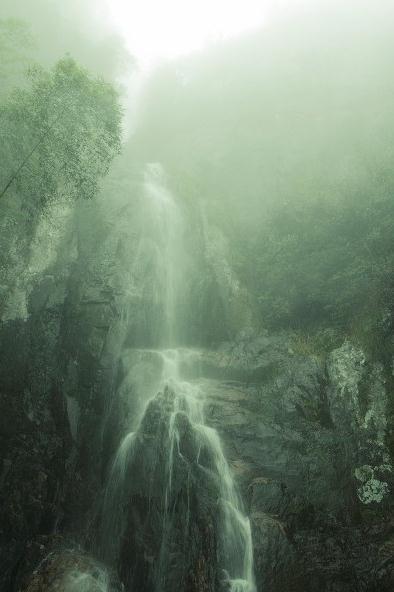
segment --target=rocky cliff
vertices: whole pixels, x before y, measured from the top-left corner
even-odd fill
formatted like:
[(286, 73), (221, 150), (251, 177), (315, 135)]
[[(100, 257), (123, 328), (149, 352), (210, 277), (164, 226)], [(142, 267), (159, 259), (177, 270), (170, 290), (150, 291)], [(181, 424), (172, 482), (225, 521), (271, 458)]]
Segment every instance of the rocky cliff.
[[(117, 577), (100, 563), (99, 525), (105, 505), (104, 494), (113, 457), (126, 431), (137, 422), (144, 398), (157, 379), (157, 363), (147, 349), (139, 349), (140, 315), (150, 316), (145, 293), (151, 284), (134, 283), (142, 272), (137, 265), (130, 271), (130, 254), (135, 248), (135, 209), (121, 193), (118, 202), (109, 209), (103, 202), (51, 213), (38, 220), (18, 259), (18, 280), (12, 275), (12, 258), (8, 261), (2, 292), (4, 296), (0, 332), (0, 440), (1, 462), (0, 491), (0, 588), (3, 592), (69, 590), (117, 590), (122, 580), (126, 590), (152, 590), (150, 579), (159, 548), (161, 475), (156, 469), (167, 422), (166, 393), (153, 398), (142, 429), (142, 443), (133, 465), (124, 510), (127, 525), (120, 542), (120, 559), (114, 567)], [(182, 372), (187, 380), (204, 382), (206, 423), (218, 433), (252, 526), (256, 584), (259, 591), (389, 592), (394, 587), (394, 543), (392, 453), (392, 371), (389, 358), (377, 359), (349, 340), (325, 356), (300, 352), (290, 333), (257, 335), (248, 330), (225, 343), (193, 351), (193, 362), (183, 364)], [(181, 465), (175, 473), (179, 525), (188, 511), (190, 515), (188, 574), (182, 585), (185, 591), (212, 591), (221, 584), (216, 573), (215, 485), (208, 486), (193, 466), (187, 492)], [(177, 587), (177, 553), (182, 552), (183, 541), (174, 537), (172, 590)], [(182, 446), (191, 459), (197, 454), (184, 421)], [(56, 233), (56, 238), (43, 244), (44, 227)], [(150, 489), (141, 486), (149, 480)]]

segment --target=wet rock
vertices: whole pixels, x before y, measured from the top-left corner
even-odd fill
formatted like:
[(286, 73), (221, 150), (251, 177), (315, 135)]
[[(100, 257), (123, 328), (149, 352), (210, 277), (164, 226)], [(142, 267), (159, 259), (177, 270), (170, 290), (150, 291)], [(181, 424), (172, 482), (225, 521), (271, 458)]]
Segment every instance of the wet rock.
[[(391, 460), (385, 443), (388, 417), (386, 389), (383, 370), (380, 365), (370, 361), (360, 349), (346, 342), (328, 357), (326, 366), (310, 357), (286, 353), (286, 347), (274, 350), (278, 365), (275, 374), (262, 375), (254, 382), (230, 381), (224, 371), (213, 371), (206, 406), (207, 419), (220, 433), (225, 450), (252, 517), (257, 580), (260, 589), (344, 592), (359, 590), (380, 590), (379, 586), (390, 579), (390, 567), (380, 582), (376, 569), (380, 564), (379, 547), (385, 540), (384, 522), (392, 507), (392, 483)], [(277, 562), (277, 569), (270, 568)], [(263, 578), (269, 573), (269, 581)], [(368, 526), (360, 527), (365, 521)]]
[(255, 569), (258, 588), (262, 590), (270, 589), (275, 592), (280, 592), (286, 589), (301, 590), (300, 583), (300, 573), (296, 571), (297, 564), (296, 559), (297, 555), (294, 547), (289, 540), (286, 530), (285, 524), (279, 520), (262, 512), (252, 511), (251, 516), (252, 533), (254, 544), (254, 549)]
[(392, 463), (385, 441), (387, 429), (387, 396), (382, 364), (369, 362), (361, 350), (346, 342), (342, 347), (332, 351), (327, 363), (327, 371), (329, 379), (328, 396), (329, 408), (333, 423), (346, 444), (349, 468), (352, 474), (353, 484), (360, 502), (366, 504), (380, 503), (386, 499), (392, 487)]
[(76, 548), (61, 537), (42, 537), (31, 543), (25, 554), (23, 563), (20, 567), (18, 577), (18, 592), (121, 592), (123, 588), (113, 572), (108, 570), (89, 555), (80, 549)]
[(351, 343), (346, 342), (343, 346), (332, 352), (328, 359), (327, 366), (327, 371), (330, 384), (328, 391), (329, 395), (328, 399), (330, 412), (334, 425), (348, 427), (346, 426), (357, 427), (361, 424), (362, 418), (362, 394), (360, 387), (366, 374), (366, 361), (365, 356), (362, 350), (354, 347)]
[(264, 513), (273, 517), (279, 518), (285, 516), (290, 501), (286, 485), (275, 480), (259, 477), (260, 478), (255, 478), (249, 486), (249, 492), (250, 500), (249, 505), (251, 509), (251, 512), (257, 512)]
[[(216, 502), (218, 495), (217, 484), (208, 471), (201, 469), (196, 460), (200, 454), (200, 463), (204, 463), (205, 453), (187, 414), (181, 409), (174, 412), (175, 394), (170, 388), (166, 388), (149, 402), (137, 435), (130, 465), (126, 499), (126, 514), (120, 554), (119, 570), (127, 589), (154, 591), (159, 580), (163, 590), (185, 589), (191, 592), (214, 592), (216, 577)], [(170, 444), (171, 430), (175, 430), (174, 442)]]

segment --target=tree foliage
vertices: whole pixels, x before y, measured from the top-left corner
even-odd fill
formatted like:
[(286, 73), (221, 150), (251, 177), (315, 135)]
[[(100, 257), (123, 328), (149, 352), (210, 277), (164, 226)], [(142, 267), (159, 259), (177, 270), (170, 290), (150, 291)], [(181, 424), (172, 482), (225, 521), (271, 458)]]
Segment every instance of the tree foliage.
[(394, 283), (394, 202), (393, 198), (394, 182), (392, 178), (392, 187), (383, 191), (371, 181), (371, 185), (362, 192), (356, 192), (336, 200), (316, 201), (301, 201), (275, 208), (267, 218), (260, 232), (249, 240), (238, 245), (242, 254), (239, 270), (256, 298), (259, 321), (261, 325), (276, 328), (289, 328), (312, 333), (325, 327), (330, 327), (346, 333), (360, 330), (360, 324), (367, 322), (377, 325), (384, 322), (385, 315), (390, 315), (394, 309), (393, 289)]
[(67, 57), (58, 62), (50, 72), (38, 66), (31, 67), (28, 73), (28, 88), (16, 88), (0, 107), (0, 128), (2, 140), (0, 150), (1, 194), (5, 195), (11, 187), (26, 194), (26, 198), (44, 203), (59, 196), (70, 198), (91, 198), (97, 193), (99, 178), (106, 174), (113, 157), (120, 151), (121, 113), (117, 94), (112, 86), (100, 79), (94, 79), (71, 58)]

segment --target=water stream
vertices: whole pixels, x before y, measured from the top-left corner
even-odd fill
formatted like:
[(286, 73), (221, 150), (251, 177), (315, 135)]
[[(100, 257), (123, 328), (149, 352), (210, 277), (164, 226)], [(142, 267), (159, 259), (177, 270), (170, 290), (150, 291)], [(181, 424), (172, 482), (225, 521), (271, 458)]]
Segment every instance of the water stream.
[[(199, 557), (204, 553), (204, 538), (200, 532), (202, 522), (214, 525), (214, 535), (209, 535), (215, 547), (209, 560), (217, 567), (209, 589), (228, 590), (232, 592), (254, 592), (253, 552), (250, 522), (245, 513), (217, 432), (205, 423), (204, 404), (211, 382), (201, 379), (186, 380), (181, 369), (198, 367), (199, 352), (178, 347), (179, 334), (182, 330), (177, 321), (177, 307), (182, 298), (182, 282), (185, 269), (182, 263), (183, 218), (174, 198), (164, 184), (162, 167), (152, 164), (147, 166), (144, 182), (145, 200), (145, 220), (154, 226), (153, 232), (146, 233), (140, 245), (139, 260), (150, 236), (149, 249), (156, 259), (149, 272), (155, 274), (156, 296), (159, 313), (153, 317), (159, 325), (157, 349), (139, 350), (139, 357), (145, 357), (159, 369), (157, 381), (153, 381), (150, 394), (146, 392), (137, 424), (123, 439), (113, 461), (104, 495), (101, 532), (101, 555), (112, 564), (117, 564), (130, 517), (128, 501), (134, 490), (133, 479), (146, 480), (138, 487), (146, 490), (149, 500), (154, 500), (160, 491), (159, 521), (151, 508), (145, 512), (143, 523), (144, 532), (159, 532), (160, 541), (156, 541), (157, 555), (151, 566), (153, 584), (149, 589), (161, 592), (173, 589), (171, 574), (176, 548), (179, 592), (186, 591), (185, 579), (193, 566), (192, 542), (187, 540), (194, 527), (202, 543), (198, 549)], [(199, 506), (191, 499), (197, 487), (201, 488), (200, 497), (204, 499)], [(179, 544), (181, 529), (185, 538), (184, 545)], [(197, 515), (204, 512), (204, 522)], [(182, 505), (179, 500), (184, 497), (186, 501)]]

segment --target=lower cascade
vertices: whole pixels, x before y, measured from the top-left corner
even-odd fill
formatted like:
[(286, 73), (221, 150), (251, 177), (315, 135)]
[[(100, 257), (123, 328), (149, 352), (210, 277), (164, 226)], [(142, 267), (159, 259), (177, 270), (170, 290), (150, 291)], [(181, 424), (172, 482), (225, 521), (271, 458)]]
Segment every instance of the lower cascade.
[(188, 381), (182, 378), (182, 367), (190, 370), (198, 365), (198, 352), (178, 349), (156, 351), (150, 350), (138, 352), (153, 365), (161, 366), (158, 392), (147, 402), (136, 430), (127, 434), (123, 439), (113, 461), (104, 497), (100, 548), (103, 558), (118, 565), (124, 582), (134, 590), (151, 590), (155, 592), (178, 590), (227, 590), (233, 592), (254, 592), (253, 553), (250, 522), (244, 513), (217, 431), (206, 425), (204, 417), (204, 401), (211, 381), (196, 379)]

